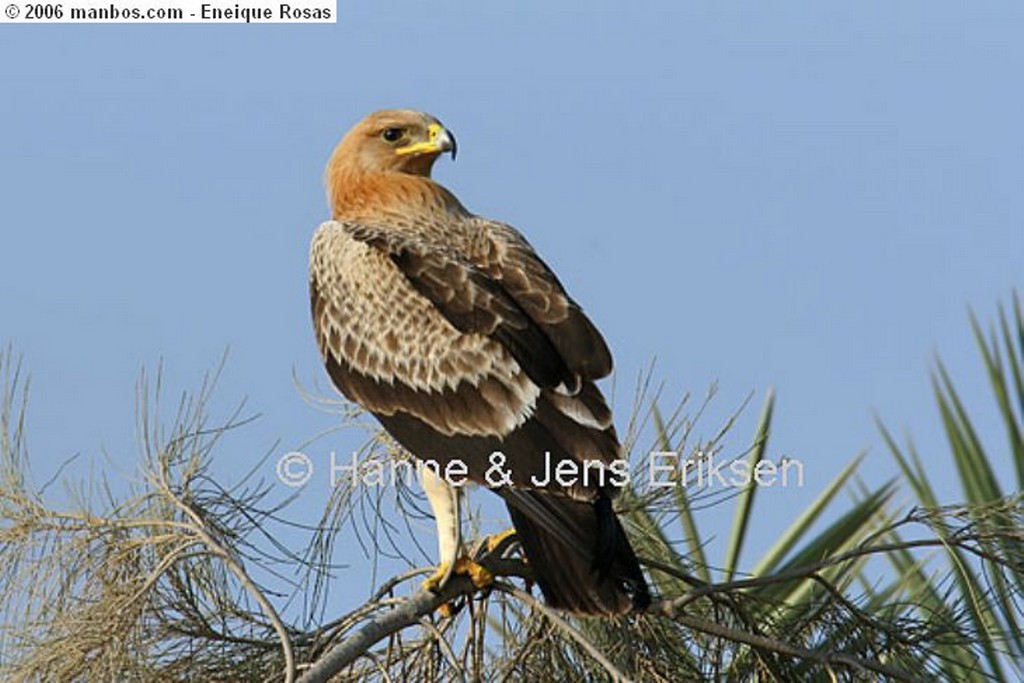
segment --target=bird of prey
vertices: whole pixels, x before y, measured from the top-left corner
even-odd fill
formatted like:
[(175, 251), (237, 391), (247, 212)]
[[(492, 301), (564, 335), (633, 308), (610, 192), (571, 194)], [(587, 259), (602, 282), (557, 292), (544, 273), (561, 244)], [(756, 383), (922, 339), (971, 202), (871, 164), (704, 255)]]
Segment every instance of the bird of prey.
[[(328, 162), (325, 179), (333, 219), (319, 226), (311, 245), (310, 294), (316, 338), (329, 375), (342, 394), (374, 415), (400, 445), (417, 458), (443, 464), (458, 460), (466, 465), (469, 479), (490, 488), (504, 499), (523, 551), (548, 605), (580, 615), (614, 615), (645, 608), (651, 602), (646, 581), (611, 502), (617, 490), (606, 475), (615, 464), (623, 465), (610, 411), (595, 381), (611, 373), (612, 359), (602, 336), (524, 237), (511, 226), (473, 214), (448, 190), (429, 177), (439, 155), (456, 152), (455, 138), (435, 117), (413, 110), (384, 110), (369, 115), (344, 136)], [(441, 565), (431, 584), (435, 589), (453, 567), (484, 584), (487, 572), (461, 555), (458, 491), (436, 476), (425, 476), (423, 484), (438, 524)], [(549, 471), (563, 464), (568, 475), (555, 480)], [(505, 466), (486, 476), (500, 455)]]

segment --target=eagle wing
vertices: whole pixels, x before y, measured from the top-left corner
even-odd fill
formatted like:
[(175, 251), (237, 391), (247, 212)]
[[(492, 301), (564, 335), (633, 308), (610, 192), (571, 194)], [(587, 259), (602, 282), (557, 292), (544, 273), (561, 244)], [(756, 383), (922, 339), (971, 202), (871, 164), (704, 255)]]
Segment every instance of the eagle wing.
[(612, 358), (604, 339), (576, 302), (570, 297), (555, 274), (539, 256), (523, 235), (510, 225), (476, 216), (473, 220), (478, 232), (471, 257), (481, 270), (494, 279), (519, 304), (522, 309), (545, 333), (577, 381), (599, 379), (608, 375), (612, 369)]
[[(598, 332), (521, 237), (504, 232), (481, 249), (480, 239), (471, 241), (477, 253), (468, 257), (451, 246), (433, 244), (413, 236), (364, 224), (334, 221), (323, 224), (312, 241), (310, 293), (317, 338), (331, 376), (348, 398), (381, 415), (410, 414), (445, 435), (505, 437), (537, 412), (553, 410), (579, 422), (583, 428), (603, 431), (611, 428), (611, 414), (591, 379), (610, 368), (610, 356)], [(617, 444), (604, 439), (584, 456), (607, 461), (618, 457)], [(608, 360), (588, 361), (588, 352), (595, 349)], [(583, 456), (580, 448), (569, 448), (573, 455)]]

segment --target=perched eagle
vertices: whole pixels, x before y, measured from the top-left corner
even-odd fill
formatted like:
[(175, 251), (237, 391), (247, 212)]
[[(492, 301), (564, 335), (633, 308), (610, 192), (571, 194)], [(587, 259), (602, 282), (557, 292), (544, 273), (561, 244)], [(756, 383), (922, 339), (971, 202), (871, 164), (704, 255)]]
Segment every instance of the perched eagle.
[[(415, 457), (443, 464), (458, 459), (467, 466), (469, 479), (489, 487), (505, 500), (525, 555), (549, 606), (579, 614), (608, 615), (646, 607), (650, 601), (647, 583), (611, 502), (616, 490), (605, 475), (621, 456), (610, 410), (594, 381), (610, 374), (613, 360), (600, 334), (523, 236), (510, 226), (471, 214), (452, 193), (429, 177), (438, 155), (456, 152), (455, 137), (434, 117), (412, 110), (386, 110), (369, 115), (346, 134), (330, 158), (325, 176), (333, 219), (319, 226), (311, 246), (310, 291), (316, 339), (333, 384), (348, 398), (375, 415), (387, 432)], [(448, 566), (475, 575), (461, 552), (458, 492), (435, 476), (423, 481), (438, 524), (442, 574)], [(548, 470), (561, 465), (588, 465), (557, 483)], [(485, 477), (497, 452), (505, 466)], [(506, 472), (504, 482), (492, 475)]]

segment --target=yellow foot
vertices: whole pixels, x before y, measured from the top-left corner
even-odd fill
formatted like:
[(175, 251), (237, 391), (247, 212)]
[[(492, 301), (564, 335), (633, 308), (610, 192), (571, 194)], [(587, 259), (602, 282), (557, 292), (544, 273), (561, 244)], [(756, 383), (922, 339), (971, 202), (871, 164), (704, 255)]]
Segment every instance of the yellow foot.
[(473, 583), (478, 588), (483, 588), (492, 584), (494, 580), (494, 576), (488, 569), (466, 557), (462, 557), (456, 563), (454, 572), (460, 574), (467, 574)]
[(514, 528), (510, 528), (498, 534), (490, 536), (487, 541), (487, 548), (488, 552), (492, 552), (502, 544), (507, 539), (515, 535), (516, 532)]
[(423, 581), (422, 585), (423, 589), (436, 593), (442, 588), (446, 578), (449, 576), (449, 563), (441, 563), (433, 574)]
[(456, 562), (451, 572), (449, 574), (448, 563), (442, 563), (435, 572), (422, 583), (423, 588), (432, 592), (438, 592), (444, 587), (446, 577), (450, 574), (457, 574), (468, 575), (476, 588), (483, 588), (492, 584), (494, 579), (493, 574), (483, 566), (466, 557), (460, 557)]

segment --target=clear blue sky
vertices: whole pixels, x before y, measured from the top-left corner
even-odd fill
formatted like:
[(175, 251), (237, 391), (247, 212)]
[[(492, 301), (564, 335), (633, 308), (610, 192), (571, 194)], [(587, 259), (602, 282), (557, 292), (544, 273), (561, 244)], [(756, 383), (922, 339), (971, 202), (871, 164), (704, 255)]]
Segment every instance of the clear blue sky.
[[(279, 440), (282, 454), (332, 423), (302, 400), (292, 383), (292, 368), (306, 386), (323, 379), (309, 324), (306, 273), (308, 240), (326, 212), (320, 177), (330, 149), (350, 125), (374, 108), (405, 106), (433, 112), (459, 135), (460, 159), (439, 162), (435, 175), (477, 212), (511, 222), (525, 232), (604, 331), (615, 353), (619, 375), (616, 405), (624, 416), (636, 374), (655, 357), (669, 395), (703, 391), (716, 379), (722, 389), (706, 437), (748, 392), (777, 388), (779, 401), (770, 456), (790, 455), (807, 463), (807, 491), (773, 492), (757, 522), (767, 536), (777, 532), (860, 449), (871, 448), (864, 475), (876, 484), (894, 471), (871, 422), (875, 410), (898, 432), (911, 431), (951, 499), (955, 494), (926, 376), (932, 354), (942, 353), (972, 405), (990, 407), (967, 322), (968, 304), (988, 318), (1024, 274), (1024, 4), (1017, 2), (722, 3), (718, 2), (424, 3), (340, 0), (337, 26), (0, 26), (0, 339), (12, 341), (33, 375), (29, 444), (41, 481), (75, 452), (133, 471), (134, 384), (140, 368), (163, 360), (171, 395), (196, 385), (228, 345), (232, 353), (218, 396), (225, 407), (244, 397), (262, 417), (219, 450), (218, 472), (235, 475)], [(321, 498), (310, 495), (291, 512), (314, 522)], [(756, 404), (729, 443), (739, 451), (750, 435)], [(356, 439), (342, 434), (320, 443), (345, 451)], [(353, 569), (352, 591), (365, 592), (365, 578)], [(980, 421), (1001, 445), (993, 420)]]

